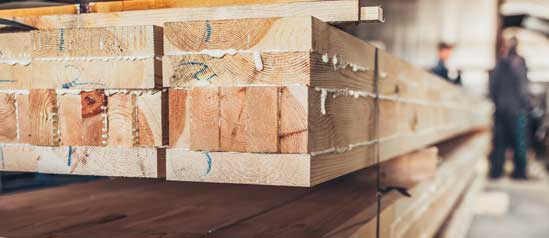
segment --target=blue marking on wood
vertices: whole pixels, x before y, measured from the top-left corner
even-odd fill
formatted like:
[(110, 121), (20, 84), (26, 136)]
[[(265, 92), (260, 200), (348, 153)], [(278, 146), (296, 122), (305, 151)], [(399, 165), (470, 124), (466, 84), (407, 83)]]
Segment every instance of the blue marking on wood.
[(203, 152), (203, 153), (205, 156), (207, 160), (208, 166), (208, 167), (204, 175), (208, 175), (210, 173), (212, 165), (212, 160), (210, 152)]
[(210, 40), (211, 36), (211, 25), (209, 21), (206, 21), (206, 35), (204, 41), (207, 42)]
[(17, 82), (17, 80), (0, 80), (0, 83), (10, 83)]
[(64, 83), (62, 85), (63, 90), (64, 89), (68, 89), (72, 87), (86, 85), (93, 85), (104, 86), (104, 84), (103, 83), (89, 82), (83, 82), (77, 81), (80, 79), (76, 79), (70, 82)]
[(63, 51), (64, 49), (64, 29), (62, 28), (60, 29), (59, 30), (59, 42), (58, 49), (59, 51)]
[[(192, 61), (188, 61), (190, 62), (183, 62), (178, 65), (178, 66), (189, 65), (197, 66), (201, 66), (201, 68), (193, 74), (193, 78), (198, 81), (203, 80), (201, 79), (199, 78), (199, 74), (204, 74), (209, 67), (205, 63)], [(210, 80), (215, 77), (218, 76), (214, 73), (205, 79), (204, 80)]]
[(68, 157), (67, 162), (67, 166), (69, 167), (71, 166), (72, 158), (72, 146), (69, 146)]

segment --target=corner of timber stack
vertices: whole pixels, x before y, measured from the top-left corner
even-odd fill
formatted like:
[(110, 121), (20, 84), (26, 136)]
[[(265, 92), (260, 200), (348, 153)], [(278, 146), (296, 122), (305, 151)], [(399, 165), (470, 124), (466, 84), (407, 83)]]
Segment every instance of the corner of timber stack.
[[(464, 92), (424, 71), (418, 70), (363, 41), (312, 17), (278, 18), (170, 22), (165, 24), (163, 68), (164, 85), (169, 87), (170, 135), (170, 146), (167, 151), (167, 180), (305, 186), (312, 186), (374, 164), (376, 160), (373, 152), (377, 146), (380, 150), (380, 161), (387, 160), (484, 125), (485, 121), (475, 122), (470, 115), (474, 113), (469, 105), (462, 102)], [(375, 93), (375, 80), (378, 80), (379, 94)]]

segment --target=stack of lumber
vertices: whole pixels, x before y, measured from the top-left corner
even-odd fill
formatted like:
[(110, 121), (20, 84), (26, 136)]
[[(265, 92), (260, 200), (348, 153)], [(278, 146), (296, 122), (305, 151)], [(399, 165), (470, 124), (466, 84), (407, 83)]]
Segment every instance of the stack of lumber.
[(101, 28), (45, 30), (21, 33), (4, 33), (0, 39), (0, 80), (1, 118), (0, 140), (2, 144), (1, 169), (11, 171), (32, 171), (46, 173), (156, 177), (162, 176), (164, 163), (157, 148), (163, 146), (168, 136), (163, 136), (167, 115), (167, 95), (161, 89), (161, 64), (158, 59), (162, 54), (162, 29), (154, 26), (130, 26)]
[(172, 180), (311, 186), (374, 164), (377, 158), (373, 150), (379, 150), (379, 160), (383, 161), (475, 129), (489, 126), (490, 104), (469, 95), (462, 90), (426, 72), (417, 69), (332, 26), (311, 17), (293, 17), (165, 23), (163, 68), (164, 86), (169, 87), (170, 117), (170, 147), (167, 151), (167, 179)]
[[(297, 237), (375, 237), (376, 195), (375, 168), (370, 168), (330, 181), (312, 188), (299, 188), (264, 186), (246, 186), (226, 184), (183, 183), (170, 181), (135, 179), (111, 179), (37, 191), (11, 194), (0, 196), (0, 217), (7, 217), (0, 224), (0, 233), (7, 237), (158, 237)], [(486, 149), (490, 142), (490, 135), (486, 133), (476, 133), (438, 145), (438, 149), (425, 149), (381, 163), (380, 169), (387, 179), (395, 178), (392, 174), (402, 174), (397, 181), (382, 181), (410, 188), (411, 198), (404, 197), (396, 192), (391, 192), (382, 197), (382, 237), (457, 237), (436, 235), (438, 230), (432, 225), (443, 223), (450, 213), (449, 204), (454, 203), (455, 195), (463, 190), (463, 183), (469, 183), (474, 171), (470, 166), (486, 156)], [(443, 162), (434, 170), (438, 157)]]
[(295, 186), (312, 186), (474, 130), (490, 126), (491, 105), (484, 100), (394, 57), (379, 49), (331, 25), (325, 21), (356, 21), (379, 15), (379, 11), (363, 7), (358, 0), (324, 1), (280, 0), (255, 2), (233, 1), (170, 4), (144, 5), (149, 1), (136, 1), (136, 6), (105, 2), (121, 13), (99, 10), (95, 13), (56, 15), (19, 11), (8, 18), (37, 27), (38, 31), (2, 34), (0, 41), (0, 84), (3, 113), (0, 126), (0, 169), (8, 171), (33, 171), (51, 173), (140, 177), (165, 177), (169, 180)]

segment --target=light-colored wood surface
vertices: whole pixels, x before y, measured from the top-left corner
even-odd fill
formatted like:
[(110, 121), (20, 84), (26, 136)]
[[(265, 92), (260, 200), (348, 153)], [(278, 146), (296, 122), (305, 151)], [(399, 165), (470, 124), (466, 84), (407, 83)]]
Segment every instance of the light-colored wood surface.
[(84, 91), (80, 93), (81, 102), (81, 106), (82, 124), (84, 128), (83, 133), (83, 140), (81, 144), (91, 146), (102, 146), (106, 144), (106, 132), (105, 127), (106, 108), (108, 105), (107, 97), (104, 90), (94, 90), (92, 91)]
[(58, 117), (57, 95), (55, 90), (45, 89), (34, 89), (29, 91), (29, 118), (20, 118), (21, 120), (30, 120), (31, 144), (43, 146), (55, 146), (59, 144)]
[(32, 58), (55, 57), (91, 57), (118, 57), (129, 56), (144, 57), (148, 56), (161, 55), (162, 49), (158, 47), (161, 42), (156, 42), (155, 39), (161, 39), (163, 30), (159, 27), (148, 25), (140, 26), (104, 27), (90, 28), (80, 28), (49, 30), (32, 31)]
[(228, 6), (235, 5), (258, 4), (285, 3), (315, 1), (313, 0), (188, 0), (184, 1), (174, 0), (134, 0), (128, 1), (123, 1), (101, 2), (90, 3), (90, 11), (95, 13), (104, 12), (110, 12), (129, 11), (153, 9), (166, 8), (186, 8), (201, 7)]
[(159, 87), (162, 83), (162, 76), (161, 62), (154, 57), (163, 55), (162, 28), (149, 25), (147, 26), (132, 26), (97, 28), (84, 28), (34, 31), (30, 33), (12, 33), (3, 35), (0, 45), (0, 89), (33, 89), (104, 88), (152, 88)]
[(361, 7), (360, 10), (360, 19), (361, 21), (372, 22), (384, 22), (385, 20), (383, 13), (383, 8), (380, 6), (368, 6), (366, 7)]
[(303, 2), (279, 3), (255, 4), (228, 6), (205, 7), (189, 8), (173, 8), (131, 11), (107, 13), (95, 13), (72, 15), (33, 16), (19, 17), (6, 17), (22, 23), (33, 26), (39, 29), (53, 29), (85, 27), (127, 26), (132, 25), (153, 25), (162, 26), (165, 22), (180, 21), (203, 20), (237, 19), (250, 18), (280, 17), (301, 16), (314, 16), (324, 21), (355, 21), (359, 20), (359, 7), (358, 0), (342, 0), (338, 1), (325, 1)]
[(310, 181), (310, 155), (304, 154), (264, 154), (242, 153), (216, 152), (207, 152), (189, 151), (179, 148), (167, 149), (166, 170), (167, 171), (166, 178), (169, 180), (203, 182), (231, 183), (250, 184), (280, 185), (289, 186), (311, 186)]
[(31, 66), (29, 67), (31, 60), (31, 51), (32, 47), (31, 40), (31, 34), (27, 32), (22, 33), (3, 33), (0, 39), (0, 89), (11, 89), (30, 88), (30, 80), (32, 76)]
[(31, 137), (32, 133), (31, 128), (31, 124), (32, 120), (24, 120), (24, 118), (30, 118), (30, 112), (29, 99), (28, 94), (16, 94), (17, 113), (18, 119), (17, 121), (18, 125), (18, 130), (19, 138), (18, 142), (20, 143), (31, 144)]
[(4, 144), (0, 147), (3, 155), (0, 171), (21, 171), (60, 174), (91, 175), (106, 176), (156, 178), (164, 176), (164, 159), (162, 149), (148, 148), (128, 148), (72, 146), (46, 147), (27, 145)]
[(84, 132), (84, 127), (82, 115), (82, 107), (81, 98), (80, 94), (76, 93), (77, 94), (66, 94), (58, 96), (59, 109), (58, 111), (60, 116), (59, 119), (59, 127), (61, 138), (60, 144), (67, 146), (71, 145), (74, 146), (84, 145), (83, 140), (85, 135)]
[(17, 142), (17, 115), (16, 98), (14, 94), (0, 93), (0, 142), (4, 143)]

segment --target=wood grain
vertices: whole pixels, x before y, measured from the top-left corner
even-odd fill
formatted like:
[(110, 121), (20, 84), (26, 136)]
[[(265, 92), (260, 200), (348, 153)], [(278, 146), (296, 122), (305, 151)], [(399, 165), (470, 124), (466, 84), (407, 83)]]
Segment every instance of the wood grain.
[(50, 146), (55, 146), (59, 144), (58, 121), (58, 113), (57, 98), (55, 90), (41, 89), (32, 89), (29, 94), (29, 109), (30, 117), (22, 120), (28, 119), (30, 121), (31, 137), (31, 144), (35, 145)]
[(105, 127), (105, 119), (103, 115), (107, 115), (105, 110), (108, 106), (108, 100), (105, 94), (104, 90), (96, 90), (92, 91), (83, 91), (80, 93), (82, 113), (82, 122), (84, 130), (83, 133), (84, 135), (82, 144), (92, 146), (103, 146), (106, 142), (106, 138), (103, 138), (103, 135), (107, 136), (106, 135), (108, 128)]
[(193, 88), (190, 93), (191, 98), (190, 103), (190, 138), (193, 138), (190, 142), (190, 149), (195, 150), (217, 151), (219, 148), (220, 133), (219, 128), (219, 109), (220, 111), (219, 102), (219, 88)]
[(71, 145), (73, 146), (84, 145), (83, 141), (84, 135), (84, 126), (82, 118), (82, 107), (80, 93), (77, 91), (73, 93), (69, 93), (58, 95), (59, 107), (59, 128), (61, 136), (60, 145)]
[(29, 94), (16, 94), (17, 107), (19, 119), (17, 123), (19, 124), (19, 143), (31, 144), (31, 133), (32, 135), (31, 126), (31, 120), (27, 120), (27, 118), (30, 118), (31, 113), (30, 115)]
[(164, 153), (152, 148), (128, 148), (73, 146), (46, 147), (27, 145), (3, 145), (3, 153), (4, 171), (23, 171), (44, 173), (86, 175), (132, 177), (155, 178), (162, 177), (163, 173)]
[(133, 25), (153, 25), (162, 26), (165, 22), (202, 20), (238, 19), (247, 18), (283, 17), (298, 16), (314, 16), (324, 21), (357, 21), (359, 18), (359, 8), (357, 0), (344, 0), (340, 1), (325, 1), (305, 2), (258, 4), (234, 6), (205, 7), (193, 8), (155, 9), (150, 10), (118, 12), (110, 13), (96, 13), (73, 15), (43, 16), (11, 17), (7, 18), (42, 29), (53, 29), (87, 27), (124, 26)]
[(188, 99), (190, 95), (189, 91), (182, 89), (174, 89), (172, 88), (168, 90), (169, 104), (169, 147), (189, 148), (190, 144), (190, 124), (190, 118), (188, 115), (190, 112), (189, 108)]
[[(303, 52), (289, 52), (287, 53), (258, 53), (260, 58), (257, 60), (253, 53), (237, 54), (233, 56), (227, 55), (221, 58), (217, 58), (203, 54), (191, 55), (167, 56), (163, 57), (163, 63), (164, 85), (171, 87), (181, 87), (204, 86), (208, 85), (215, 86), (230, 86), (261, 84), (279, 85), (292, 84), (304, 84), (309, 82), (309, 53)], [(262, 65), (259, 70), (257, 64)]]
[(107, 146), (111, 147), (113, 146), (132, 147), (137, 141), (133, 130), (137, 128), (136, 95), (128, 93), (119, 93), (108, 96), (108, 108), (107, 112), (108, 120), (108, 133)]
[(18, 135), (17, 127), (16, 102), (16, 98), (14, 94), (0, 93), (0, 142), (5, 143), (12, 143), (17, 142), (17, 133)]

